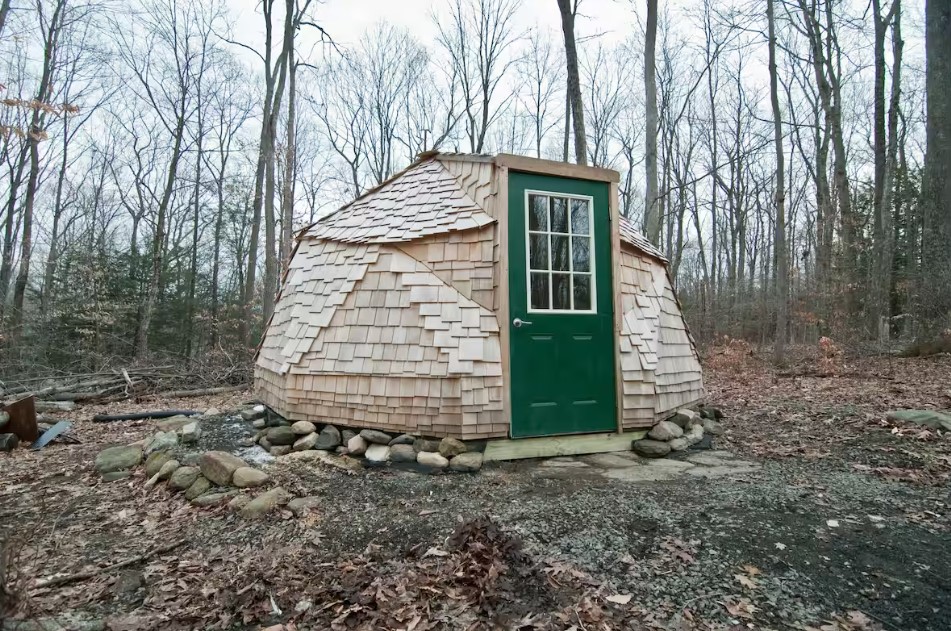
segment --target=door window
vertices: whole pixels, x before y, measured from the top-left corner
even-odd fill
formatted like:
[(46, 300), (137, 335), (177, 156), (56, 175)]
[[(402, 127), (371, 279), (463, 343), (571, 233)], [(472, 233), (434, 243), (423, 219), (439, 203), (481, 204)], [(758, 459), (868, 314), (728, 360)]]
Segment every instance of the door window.
[(528, 311), (533, 312), (573, 312), (596, 313), (593, 251), (592, 216), (592, 201), (590, 197), (571, 196), (528, 191), (526, 203), (528, 291)]

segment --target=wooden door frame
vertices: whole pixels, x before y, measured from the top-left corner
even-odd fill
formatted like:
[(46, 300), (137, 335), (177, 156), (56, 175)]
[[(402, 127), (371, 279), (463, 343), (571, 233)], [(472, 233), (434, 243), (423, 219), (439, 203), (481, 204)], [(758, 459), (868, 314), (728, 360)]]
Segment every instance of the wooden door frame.
[(496, 291), (500, 292), (498, 313), (503, 385), (503, 418), (508, 426), (508, 436), (512, 438), (512, 418), (510, 342), (509, 249), (509, 170), (520, 172), (607, 183), (609, 187), (608, 197), (613, 306), (614, 310), (614, 344), (616, 393), (615, 410), (617, 434), (623, 433), (623, 383), (621, 369), (620, 340), (623, 315), (621, 311), (620, 278), (619, 182), (620, 174), (615, 170), (584, 166), (499, 153), (495, 158), (497, 190), (497, 217), (499, 236), (499, 276)]

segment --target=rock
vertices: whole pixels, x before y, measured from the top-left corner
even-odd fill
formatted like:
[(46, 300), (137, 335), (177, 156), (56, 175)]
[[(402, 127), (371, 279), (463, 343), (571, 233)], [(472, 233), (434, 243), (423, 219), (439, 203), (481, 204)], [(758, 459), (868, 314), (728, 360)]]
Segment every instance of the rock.
[(219, 416), (223, 413), (217, 408), (215, 407), (211, 407), (206, 409), (202, 416), (207, 417)]
[(201, 455), (198, 462), (202, 475), (218, 486), (228, 486), (231, 482), (234, 471), (239, 468), (249, 466), (243, 460), (230, 453), (222, 451), (209, 451)]
[(201, 431), (197, 422), (193, 422), (184, 426), (181, 431), (181, 442), (184, 444), (193, 444), (197, 443), (201, 435)]
[(341, 445), (342, 446), (339, 446), (334, 450), (337, 455), (349, 455), (349, 451), (345, 446)]
[(273, 445), (285, 445), (290, 446), (294, 444), (298, 437), (289, 426), (279, 426), (268, 429), (267, 440)]
[(314, 453), (321, 454), (318, 459), (319, 462), (326, 465), (343, 471), (349, 474), (355, 473), (363, 469), (363, 465), (362, 461), (343, 455), (330, 454), (322, 451), (315, 451)]
[(316, 432), (316, 426), (312, 423), (308, 421), (299, 421), (292, 424), (291, 428), (294, 433), (299, 436), (305, 436), (312, 433)]
[(0, 451), (9, 452), (16, 448), (19, 444), (19, 438), (15, 434), (9, 433), (0, 434)]
[(183, 466), (176, 469), (169, 477), (168, 486), (174, 490), (184, 490), (190, 487), (200, 475), (202, 471), (197, 467), (187, 466)]
[(715, 419), (715, 414), (712, 408), (704, 407), (700, 407), (700, 418), (705, 419), (709, 418), (711, 419)]
[(239, 488), (250, 488), (259, 486), (264, 484), (269, 480), (269, 476), (264, 472), (251, 467), (240, 467), (234, 471), (232, 478), (232, 484)]
[(118, 446), (110, 447), (100, 452), (95, 459), (95, 467), (101, 473), (105, 473), (133, 468), (141, 462), (142, 458), (142, 450), (140, 446), (133, 445)]
[(165, 462), (162, 466), (146, 483), (146, 488), (150, 488), (155, 485), (158, 481), (168, 479), (174, 471), (180, 467), (179, 461), (171, 459)]
[(648, 439), (637, 440), (632, 442), (632, 450), (639, 455), (650, 458), (656, 458), (666, 456), (671, 450), (670, 445), (666, 442)]
[(366, 451), (368, 446), (366, 439), (359, 435), (354, 435), (346, 444), (350, 455), (357, 456), (363, 455)]
[(276, 445), (271, 447), (269, 453), (275, 457), (279, 457), (287, 455), (291, 453), (293, 449), (291, 445)]
[(205, 476), (198, 476), (195, 480), (185, 491), (185, 496), (187, 500), (192, 500), (204, 494), (212, 487), (212, 483)]
[(6, 426), (10, 419), (10, 416), (8, 412), (0, 410), (0, 429)]
[(384, 445), (388, 445), (392, 438), (389, 434), (378, 430), (368, 429), (364, 429), (358, 434), (362, 437), (369, 443)]
[(267, 427), (268, 425), (267, 421), (263, 418), (259, 418), (252, 421), (252, 427), (256, 429), (262, 429)]
[(668, 443), (672, 451), (677, 452), (686, 450), (691, 444), (687, 437), (683, 437), (673, 439)]
[(228, 504), (229, 507), (234, 510), (239, 510), (248, 503), (252, 499), (251, 496), (244, 494), (238, 494), (231, 499)]
[(319, 433), (315, 446), (317, 449), (330, 451), (341, 445), (341, 435), (339, 430), (333, 425), (327, 425)]
[(111, 590), (115, 595), (132, 593), (143, 587), (145, 583), (143, 573), (138, 570), (125, 570), (120, 572), (114, 584), (112, 585)]
[(692, 410), (688, 409), (681, 409), (668, 420), (678, 425), (681, 429), (686, 430), (694, 419), (700, 418), (698, 414)]
[(306, 513), (320, 505), (321, 498), (314, 496), (310, 496), (306, 497), (293, 499), (288, 502), (287, 507), (296, 517)]
[(271, 443), (270, 443), (265, 435), (258, 440), (258, 445), (264, 449), (269, 452), (272, 447)]
[(938, 430), (947, 431), (951, 431), (951, 415), (931, 410), (899, 410), (887, 412), (887, 418), (892, 421), (907, 423), (912, 423)]
[(420, 451), (416, 457), (416, 461), (418, 464), (431, 470), (444, 470), (449, 466), (450, 461), (437, 452), (432, 452)]
[(153, 436), (146, 440), (143, 451), (147, 455), (155, 452), (168, 450), (178, 445), (178, 436), (173, 430), (166, 432), (156, 432)]
[(421, 438), (414, 441), (414, 449), (418, 452), (439, 452), (439, 445), (440, 441), (437, 439), (423, 439)]
[(206, 493), (191, 500), (191, 503), (196, 506), (203, 507), (219, 504), (228, 499), (238, 496), (238, 491), (234, 490), (214, 493)]
[(309, 450), (314, 448), (318, 440), (318, 434), (313, 432), (311, 433), (300, 437), (293, 445), (292, 450), (297, 451)]
[(413, 445), (416, 439), (412, 436), (404, 433), (392, 439), (389, 444), (391, 447), (397, 445)]
[(165, 452), (156, 452), (151, 454), (146, 458), (145, 467), (146, 476), (150, 478), (156, 474), (164, 465), (166, 463), (172, 459), (171, 455)]
[(691, 450), (709, 450), (713, 449), (712, 439), (711, 435), (708, 434), (703, 436), (698, 442), (691, 445)]
[(658, 441), (666, 441), (683, 436), (683, 429), (675, 423), (670, 421), (661, 421), (652, 428), (648, 434), (648, 438)]
[(257, 419), (264, 418), (266, 413), (266, 408), (262, 405), (257, 405), (255, 406), (244, 410), (240, 412), (240, 416), (246, 421), (253, 421)]
[(724, 432), (722, 425), (718, 422), (714, 420), (710, 419), (705, 419), (703, 424), (703, 428), (705, 432), (714, 436), (720, 435)]
[(102, 477), (103, 481), (108, 482), (112, 482), (120, 480), (129, 478), (131, 475), (131, 471), (124, 470), (122, 471), (114, 471), (103, 474)]
[(451, 458), (449, 462), (450, 471), (461, 472), (475, 472), (482, 468), (483, 460), (483, 455), (478, 452), (464, 452)]
[(411, 444), (397, 444), (390, 447), (389, 461), (393, 462), (416, 462), (416, 453)]
[(250, 519), (254, 519), (259, 518), (278, 507), (286, 504), (294, 497), (280, 486), (265, 492), (255, 497), (246, 503), (240, 510), (241, 516)]
[(350, 439), (351, 439), (357, 435), (357, 433), (350, 429), (343, 429), (341, 432), (341, 442), (343, 445), (347, 445)]
[(389, 458), (391, 448), (387, 445), (377, 444), (372, 444), (366, 449), (365, 456), (366, 459), (371, 462), (378, 463), (386, 462)]
[(688, 431), (684, 435), (683, 439), (684, 437), (690, 445), (696, 444), (702, 440), (704, 436), (703, 424), (691, 426)]
[(443, 457), (450, 459), (467, 451), (466, 444), (459, 440), (454, 438), (447, 437), (440, 440), (438, 451)]
[(176, 432), (181, 430), (186, 425), (194, 421), (189, 416), (183, 415), (177, 415), (175, 416), (157, 421), (155, 425), (158, 430), (166, 432)]

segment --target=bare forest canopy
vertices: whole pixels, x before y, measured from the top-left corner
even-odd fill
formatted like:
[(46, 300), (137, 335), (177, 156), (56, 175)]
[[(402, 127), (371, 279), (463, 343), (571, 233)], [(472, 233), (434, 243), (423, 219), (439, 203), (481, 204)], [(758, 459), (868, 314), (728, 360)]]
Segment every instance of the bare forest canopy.
[[(94, 371), (117, 362), (249, 357), (270, 314), (296, 230), (404, 168), (421, 151), (506, 152), (613, 168), (621, 172), (621, 207), (668, 256), (689, 323), (700, 341), (726, 335), (754, 340), (813, 341), (824, 335), (857, 343), (914, 338), (925, 328), (949, 326), (940, 300), (922, 291), (933, 265), (945, 264), (927, 248), (951, 246), (929, 227), (951, 212), (951, 205), (921, 203), (926, 146), (925, 8), (921, 0), (738, 0), (630, 1), (630, 32), (615, 33), (577, 0), (434, 0), (425, 38), (394, 25), (379, 22), (355, 42), (337, 41), (321, 14), (333, 0), (262, 0), (255, 4), (253, 38), (235, 26), (233, 6), (221, 0), (0, 0), (0, 305), (2, 372)], [(543, 10), (564, 28), (534, 25)], [(939, 305), (924, 322), (920, 304)], [(645, 58), (652, 57), (655, 71), (645, 78)]]

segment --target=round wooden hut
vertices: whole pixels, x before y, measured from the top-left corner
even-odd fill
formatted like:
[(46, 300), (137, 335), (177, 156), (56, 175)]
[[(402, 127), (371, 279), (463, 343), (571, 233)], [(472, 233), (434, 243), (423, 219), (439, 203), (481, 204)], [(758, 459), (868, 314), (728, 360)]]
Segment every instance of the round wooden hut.
[(507, 155), (490, 156), (429, 153), (401, 172), (301, 232), (255, 362), (255, 391), (262, 401), (285, 418), (435, 437), (482, 439), (627, 432), (644, 429), (704, 397), (700, 362), (669, 278), (666, 259), (618, 213), (617, 171)]

